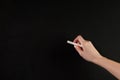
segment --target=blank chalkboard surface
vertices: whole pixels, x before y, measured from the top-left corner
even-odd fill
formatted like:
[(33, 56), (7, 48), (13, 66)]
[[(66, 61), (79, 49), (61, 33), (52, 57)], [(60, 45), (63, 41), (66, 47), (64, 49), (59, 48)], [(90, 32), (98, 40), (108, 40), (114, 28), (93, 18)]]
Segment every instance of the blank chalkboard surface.
[(110, 2), (102, 1), (104, 2), (95, 1), (91, 2), (91, 1), (78, 2), (74, 1), (49, 1), (45, 0), (41, 1), (33, 0), (19, 0), (15, 1), (3, 1), (1, 7), (1, 32), (0, 36), (1, 36), (0, 40), (1, 64), (1, 80), (118, 80), (104, 69), (94, 64), (87, 62), (80, 57), (73, 47), (73, 46), (66, 43), (67, 40), (73, 40), (76, 36), (80, 34), (86, 39), (92, 41), (94, 45), (101, 54), (106, 57), (116, 61), (120, 62), (120, 51), (119, 47), (120, 43), (120, 14), (120, 6), (118, 2)]

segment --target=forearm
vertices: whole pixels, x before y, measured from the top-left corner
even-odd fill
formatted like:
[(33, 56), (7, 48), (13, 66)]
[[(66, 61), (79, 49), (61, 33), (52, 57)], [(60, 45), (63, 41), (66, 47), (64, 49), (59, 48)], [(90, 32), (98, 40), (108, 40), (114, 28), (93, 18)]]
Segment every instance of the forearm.
[(104, 57), (97, 59), (92, 62), (104, 68), (108, 71), (118, 79), (120, 80), (120, 63), (118, 63), (109, 59), (108, 59)]
[(80, 45), (82, 45), (82, 47), (76, 46), (75, 47), (76, 51), (78, 52), (80, 56), (86, 60), (94, 63), (104, 68), (112, 74), (117, 78), (120, 80), (120, 63), (118, 63), (116, 62), (101, 56), (100, 53), (99, 53), (91, 42), (92, 41), (88, 41), (86, 40), (81, 36), (79, 36), (75, 38), (74, 41), (76, 43)]

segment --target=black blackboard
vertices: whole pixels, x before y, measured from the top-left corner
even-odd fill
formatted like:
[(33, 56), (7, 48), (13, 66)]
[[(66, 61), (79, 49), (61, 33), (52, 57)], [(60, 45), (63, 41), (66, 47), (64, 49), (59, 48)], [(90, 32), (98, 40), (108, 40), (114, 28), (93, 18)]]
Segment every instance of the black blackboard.
[(120, 21), (120, 7), (118, 2), (109, 2), (109, 3), (105, 1), (101, 2), (97, 1), (98, 2), (92, 1), (94, 2), (88, 1), (81, 2), (71, 1), (52, 1), (23, 0), (19, 0), (15, 1), (3, 1), (1, 7), (1, 32), (0, 36), (1, 50), (1, 80), (118, 80), (102, 68), (98, 66), (91, 63), (87, 62), (81, 58), (71, 45), (66, 43), (67, 40), (73, 40), (80, 33), (84, 38), (92, 41), (95, 46), (102, 55), (106, 57), (114, 60), (120, 62), (120, 52), (119, 48), (120, 42)]

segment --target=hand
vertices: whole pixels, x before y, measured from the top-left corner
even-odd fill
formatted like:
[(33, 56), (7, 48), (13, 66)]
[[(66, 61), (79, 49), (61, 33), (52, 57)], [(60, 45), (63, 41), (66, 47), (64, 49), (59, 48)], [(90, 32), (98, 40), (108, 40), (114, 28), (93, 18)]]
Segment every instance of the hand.
[(92, 62), (97, 59), (102, 57), (99, 53), (95, 48), (91, 42), (92, 41), (88, 41), (86, 40), (81, 36), (80, 35), (78, 36), (74, 39), (74, 42), (82, 45), (82, 47), (76, 46), (74, 46), (77, 51), (82, 58), (88, 61)]

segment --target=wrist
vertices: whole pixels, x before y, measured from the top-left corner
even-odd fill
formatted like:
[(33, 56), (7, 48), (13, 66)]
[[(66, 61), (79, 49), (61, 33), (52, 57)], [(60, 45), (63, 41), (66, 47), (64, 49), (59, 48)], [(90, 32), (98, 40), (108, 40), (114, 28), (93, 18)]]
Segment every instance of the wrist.
[(105, 59), (105, 57), (101, 56), (100, 56), (92, 60), (92, 63), (96, 64), (100, 64), (98, 63)]

